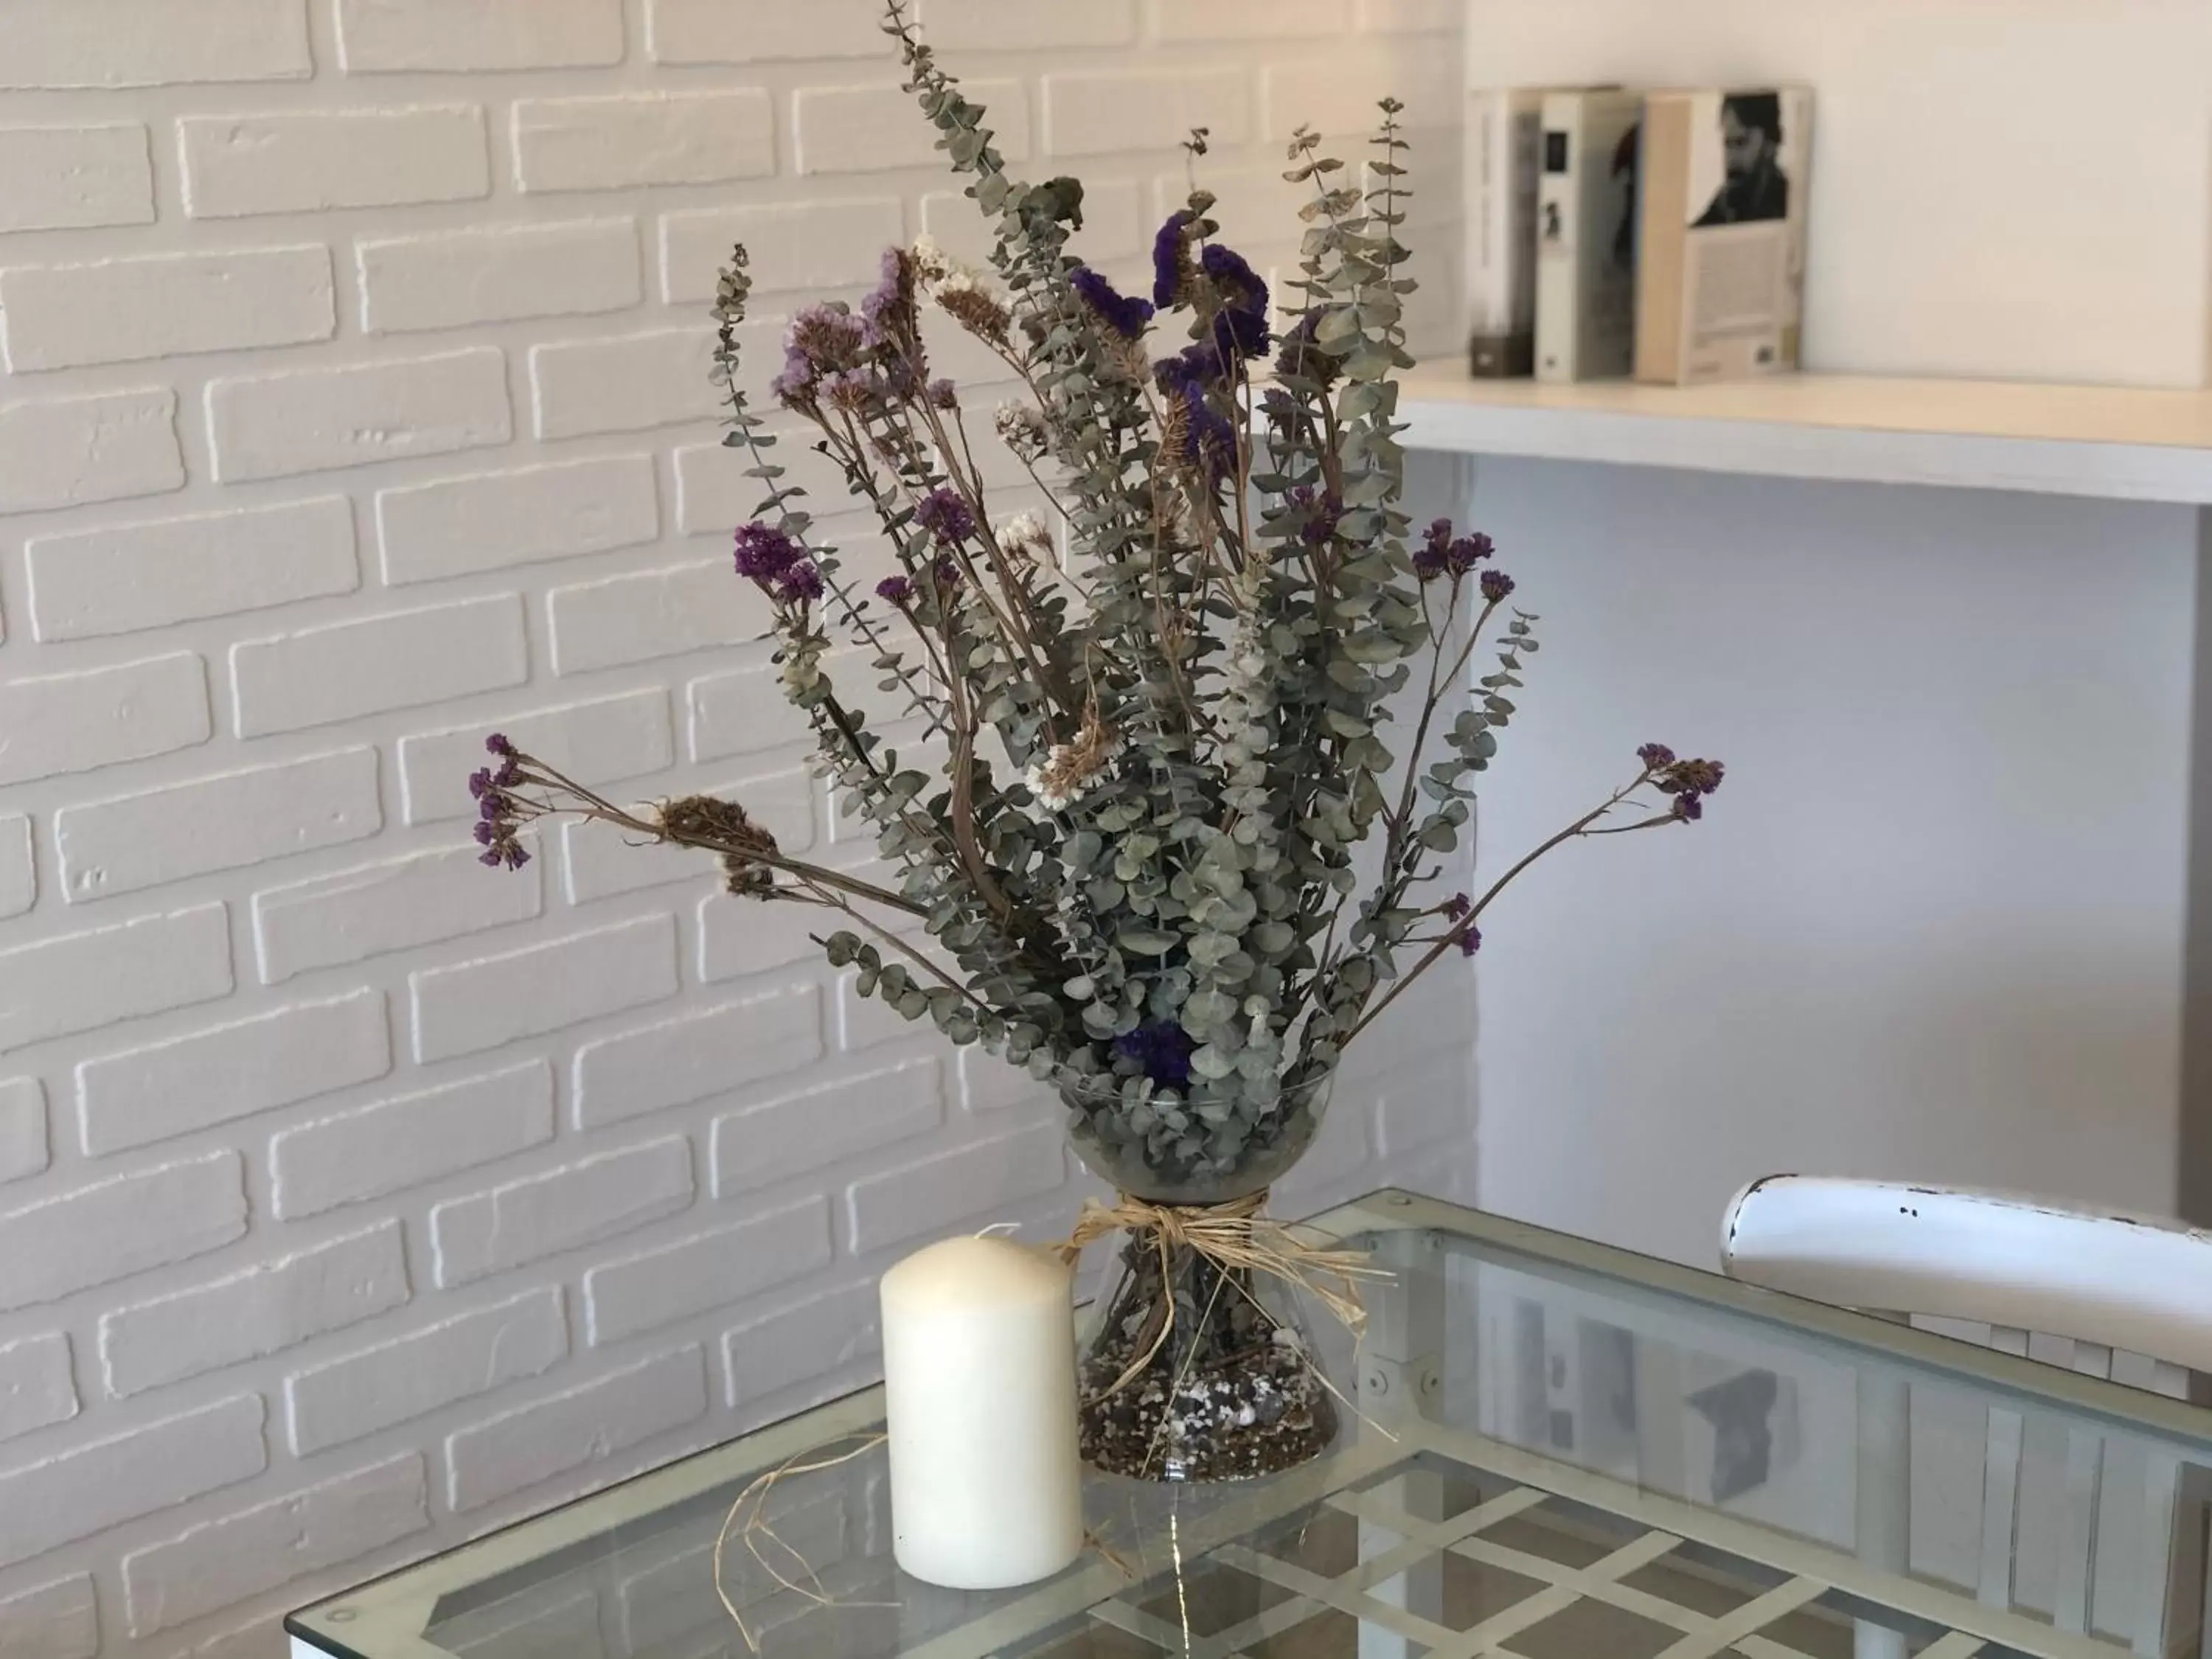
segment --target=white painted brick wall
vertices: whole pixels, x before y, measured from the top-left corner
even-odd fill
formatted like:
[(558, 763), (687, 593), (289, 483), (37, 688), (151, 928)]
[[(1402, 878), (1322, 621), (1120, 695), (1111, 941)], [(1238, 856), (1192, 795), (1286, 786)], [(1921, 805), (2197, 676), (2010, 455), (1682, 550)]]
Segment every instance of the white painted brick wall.
[[(829, 813), (726, 552), (755, 489), (719, 441), (704, 309), (731, 240), (747, 240), (762, 299), (746, 349), (769, 362), (781, 314), (872, 281), (882, 244), (923, 231), (978, 252), (988, 239), (903, 94), (866, 0), (0, 0), (0, 1651), (11, 1659), (268, 1659), (281, 1610), (866, 1380), (878, 1349), (873, 1275), (926, 1237), (1006, 1217), (1051, 1225), (1083, 1191), (1038, 1085), (842, 999), (799, 912), (731, 899), (702, 864), (583, 828), (544, 835), (521, 875), (477, 866), (465, 780), (494, 728), (623, 799), (732, 785), (790, 846), (865, 855)], [(1459, 0), (920, 0), (1019, 171), (1085, 173), (1087, 255), (1131, 272), (1182, 185), (1182, 128), (1213, 130), (1206, 178), (1239, 244), (1278, 265), (1297, 244), (1279, 142), (1297, 120), (1341, 129), (1386, 88), (1412, 102), (1424, 277), (1453, 282)], [(1283, 1196), (1307, 1206), (1396, 1178), (1445, 1188), (1470, 1176), (1467, 1001), (1442, 981), (1344, 1082), (1323, 1140)], [(816, 458), (781, 451), (855, 560), (879, 556)]]

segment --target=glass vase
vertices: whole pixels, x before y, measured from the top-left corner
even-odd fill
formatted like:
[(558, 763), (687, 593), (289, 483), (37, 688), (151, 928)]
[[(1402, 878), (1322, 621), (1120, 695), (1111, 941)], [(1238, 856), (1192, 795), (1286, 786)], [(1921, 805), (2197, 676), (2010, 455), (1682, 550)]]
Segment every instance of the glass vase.
[[(1081, 1363), (1081, 1449), (1085, 1462), (1107, 1473), (1162, 1481), (1215, 1481), (1266, 1476), (1312, 1460), (1331, 1445), (1340, 1425), (1292, 1285), (1267, 1270), (1225, 1264), (1170, 1231), (1142, 1226), (1124, 1233), (1109, 1286), (1096, 1305)], [(1118, 1079), (1064, 1081), (1072, 1143), (1085, 1164), (1127, 1198), (1188, 1218), (1256, 1215), (1270, 1184), (1293, 1166), (1311, 1144), (1327, 1107), (1332, 1078), (1327, 1073), (1294, 1080), (1267, 1103), (1216, 1100), (1201, 1082), (1188, 1091), (1127, 1091)]]

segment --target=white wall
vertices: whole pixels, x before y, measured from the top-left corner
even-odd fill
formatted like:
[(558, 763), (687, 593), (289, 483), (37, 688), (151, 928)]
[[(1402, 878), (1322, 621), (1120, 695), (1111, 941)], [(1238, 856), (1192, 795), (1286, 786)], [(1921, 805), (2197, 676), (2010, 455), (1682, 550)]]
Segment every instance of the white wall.
[(1498, 902), (1480, 959), (1481, 1200), (1485, 1206), (1710, 1267), (1724, 1201), (1746, 1180), (1786, 1170), (2010, 1185), (2096, 1202), (2170, 1211), (2174, 1199), (2195, 523), (2188, 509), (1519, 462), (1481, 468), (1473, 511), (1546, 624), (1480, 823), (1486, 865), (1559, 828), (1635, 770), (1633, 748), (1651, 738), (1725, 760), (1730, 772), (1705, 823), (1565, 848)]
[[(750, 492), (717, 444), (702, 307), (731, 236), (753, 239), (764, 315), (869, 281), (882, 240), (927, 229), (971, 240), (863, 0), (9, 0), (0, 12), (0, 1649), (12, 1659), (270, 1653), (283, 1607), (783, 1413), (866, 1372), (874, 1271), (922, 1238), (981, 1218), (1057, 1224), (1078, 1195), (1046, 1103), (842, 996), (790, 920), (719, 899), (692, 862), (565, 839), (518, 878), (472, 866), (461, 780), (495, 726), (635, 795), (738, 783), (792, 843), (848, 857), (801, 763), (726, 551)], [(1263, 258), (1294, 246), (1278, 157), (1295, 122), (1349, 128), (1386, 89), (1408, 100), (1430, 166), (1416, 225), (1455, 246), (1456, 0), (926, 0), (947, 64), (979, 82), (1012, 156), (1092, 181), (1091, 257), (1132, 267), (1181, 180), (1182, 130), (1210, 124), (1230, 234)], [(1449, 1191), (1468, 1169), (1465, 987), (1441, 976), (1343, 1086), (1327, 1139), (1281, 1198), (1293, 1210), (1401, 1176)], [(1449, 269), (1435, 264), (1422, 326), (1448, 346)]]

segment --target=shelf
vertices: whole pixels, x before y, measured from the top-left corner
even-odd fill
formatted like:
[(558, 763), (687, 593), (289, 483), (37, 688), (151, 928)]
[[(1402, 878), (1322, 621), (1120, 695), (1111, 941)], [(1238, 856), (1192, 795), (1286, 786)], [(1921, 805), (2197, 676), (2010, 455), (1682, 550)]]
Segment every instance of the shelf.
[(1405, 377), (1400, 398), (1406, 447), (1431, 451), (1632, 465), (1760, 476), (2025, 491), (2104, 499), (2212, 504), (2212, 392), (1804, 374), (1684, 389), (1609, 380), (1552, 386), (1525, 380), (1472, 380), (1455, 364), (1425, 363)]

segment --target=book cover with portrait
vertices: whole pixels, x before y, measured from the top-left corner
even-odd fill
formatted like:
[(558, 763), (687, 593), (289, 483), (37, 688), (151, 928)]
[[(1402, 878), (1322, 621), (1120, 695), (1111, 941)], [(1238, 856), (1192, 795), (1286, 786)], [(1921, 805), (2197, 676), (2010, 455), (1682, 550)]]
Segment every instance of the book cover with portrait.
[(1641, 380), (1683, 385), (1750, 377), (1794, 369), (1799, 362), (1813, 100), (1808, 88), (1675, 91), (1647, 94), (1642, 141), (1636, 376)]

